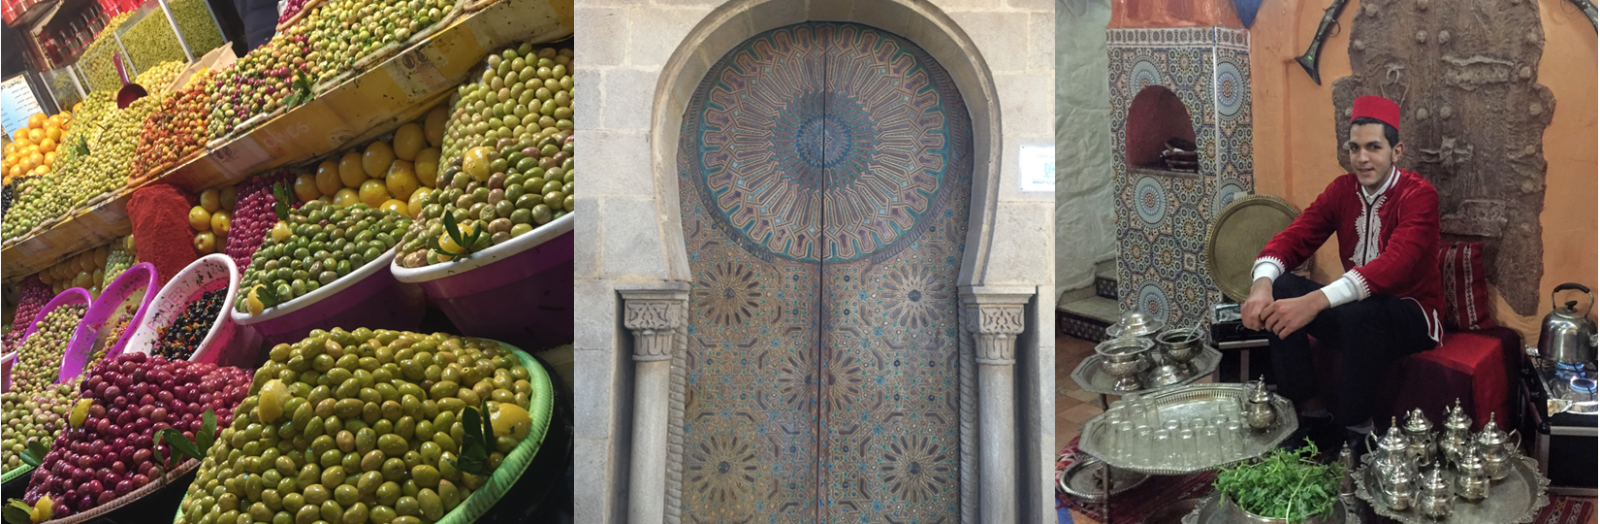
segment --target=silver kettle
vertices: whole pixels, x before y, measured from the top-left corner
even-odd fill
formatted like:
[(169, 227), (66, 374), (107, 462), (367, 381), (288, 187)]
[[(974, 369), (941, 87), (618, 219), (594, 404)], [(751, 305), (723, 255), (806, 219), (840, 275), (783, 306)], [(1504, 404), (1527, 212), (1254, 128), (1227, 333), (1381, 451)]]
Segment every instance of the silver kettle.
[[(1595, 324), (1587, 318), (1593, 307), (1594, 296), (1588, 287), (1575, 283), (1564, 283), (1556, 287), (1551, 293), (1552, 311), (1545, 317), (1541, 330), (1538, 349), (1542, 358), (1548, 361), (1566, 364), (1585, 364), (1595, 362), (1596, 355), (1592, 337), (1596, 331)], [(1555, 296), (1563, 290), (1579, 290), (1589, 295), (1590, 301), (1587, 309), (1580, 315), (1575, 308), (1577, 301), (1568, 301), (1564, 307), (1556, 307)]]

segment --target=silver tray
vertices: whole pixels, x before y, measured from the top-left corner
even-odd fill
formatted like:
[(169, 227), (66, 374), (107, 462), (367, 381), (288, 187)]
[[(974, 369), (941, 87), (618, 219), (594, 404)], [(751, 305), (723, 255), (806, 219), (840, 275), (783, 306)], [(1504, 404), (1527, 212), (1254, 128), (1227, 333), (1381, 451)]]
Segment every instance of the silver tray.
[[(1207, 345), (1189, 364), (1196, 370), (1193, 374), (1177, 384), (1173, 385), (1129, 391), (1117, 391), (1113, 388), (1117, 378), (1104, 372), (1101, 362), (1103, 358), (1100, 354), (1093, 354), (1084, 359), (1071, 375), (1073, 380), (1085, 391), (1107, 395), (1120, 396), (1136, 393), (1142, 394), (1157, 390), (1191, 384), (1206, 376), (1211, 375), (1217, 368), (1222, 358), (1220, 351)], [(1140, 374), (1144, 384), (1150, 384), (1150, 377), (1159, 366), (1153, 364)], [(1160, 349), (1151, 349), (1149, 353), (1157, 353)]]
[[(1102, 487), (1101, 466), (1103, 462), (1092, 457), (1084, 457), (1065, 468), (1058, 478), (1058, 485), (1063, 492), (1076, 498), (1091, 501), (1104, 500), (1104, 492)], [(1140, 485), (1150, 477), (1140, 473), (1112, 468), (1111, 473), (1112, 488), (1111, 493), (1115, 496)]]
[(1368, 504), (1379, 515), (1407, 524), (1530, 524), (1549, 502), (1547, 494), (1549, 480), (1538, 472), (1538, 463), (1530, 457), (1518, 456), (1511, 473), (1505, 479), (1491, 482), (1488, 498), (1478, 502), (1470, 502), (1460, 498), (1455, 498), (1450, 517), (1445, 519), (1433, 520), (1419, 514), (1413, 509), (1397, 512), (1390, 509), (1369, 487), (1376, 486), (1375, 470), (1371, 467), (1372, 457), (1371, 453), (1363, 458), (1355, 476), (1357, 497)]
[[(1182, 524), (1241, 524), (1236, 522), (1229, 522), (1222, 509), (1219, 494), (1214, 493), (1205, 497), (1194, 510), (1182, 518)], [(1333, 510), (1333, 515), (1344, 514), (1344, 524), (1361, 524), (1359, 510), (1355, 504), (1342, 498), (1335, 498)]]
[[(1109, 441), (1114, 438), (1104, 413), (1094, 416), (1085, 423), (1079, 443), (1080, 451), (1107, 462), (1116, 468), (1154, 475), (1181, 475), (1222, 468), (1261, 456), (1273, 450), (1298, 428), (1296, 413), (1291, 402), (1272, 393), (1272, 405), (1276, 414), (1276, 424), (1264, 431), (1245, 431), (1245, 453), (1193, 467), (1166, 463), (1139, 457), (1127, 459), (1111, 455)], [(1162, 418), (1184, 420), (1197, 416), (1209, 417), (1216, 413), (1216, 404), (1225, 402), (1232, 406), (1251, 391), (1249, 384), (1196, 384), (1166, 388), (1141, 396), (1145, 399), (1156, 402)]]

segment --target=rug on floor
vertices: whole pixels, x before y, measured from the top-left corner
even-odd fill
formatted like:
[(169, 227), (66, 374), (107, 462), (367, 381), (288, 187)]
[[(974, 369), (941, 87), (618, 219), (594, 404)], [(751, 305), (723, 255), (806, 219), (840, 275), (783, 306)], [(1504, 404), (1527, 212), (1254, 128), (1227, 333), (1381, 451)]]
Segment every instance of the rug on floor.
[[(1182, 476), (1153, 476), (1137, 487), (1112, 497), (1112, 513), (1117, 523), (1140, 522), (1173, 501), (1202, 496), (1211, 492), (1215, 475), (1214, 471)], [(1058, 483), (1056, 490), (1058, 509), (1073, 509), (1098, 522), (1105, 522), (1105, 503), (1086, 501), (1069, 496), (1061, 490)], [(1061, 452), (1056, 465), (1056, 477), (1069, 466), (1078, 460), (1078, 448), (1079, 438), (1075, 436)]]
[[(1141, 522), (1168, 502), (1203, 496), (1211, 492), (1215, 474), (1208, 472), (1184, 476), (1155, 476), (1136, 488), (1113, 497), (1113, 512), (1117, 522)], [(1549, 502), (1532, 524), (1596, 524), (1596, 499), (1587, 497), (1569, 497), (1552, 495)], [(1077, 499), (1062, 492), (1058, 485), (1055, 490), (1057, 498), (1058, 523), (1071, 523), (1067, 510), (1075, 510), (1099, 522), (1104, 522), (1104, 504)], [(1078, 460), (1079, 437), (1074, 437), (1059, 455), (1055, 471), (1058, 479), (1061, 472)]]

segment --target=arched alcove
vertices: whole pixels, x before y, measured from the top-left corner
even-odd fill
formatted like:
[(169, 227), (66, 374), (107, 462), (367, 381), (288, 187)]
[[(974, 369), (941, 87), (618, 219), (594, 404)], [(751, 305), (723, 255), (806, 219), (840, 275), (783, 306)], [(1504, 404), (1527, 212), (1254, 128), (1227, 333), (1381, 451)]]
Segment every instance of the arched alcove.
[(1169, 171), (1175, 174), (1198, 174), (1194, 171), (1169, 168), (1163, 161), (1162, 153), (1169, 148), (1169, 143), (1180, 140), (1193, 152), (1196, 141), (1196, 135), (1188, 109), (1175, 93), (1166, 87), (1159, 85), (1151, 85), (1141, 90), (1130, 103), (1125, 135), (1126, 153), (1126, 162), (1131, 170), (1152, 171), (1156, 172)]

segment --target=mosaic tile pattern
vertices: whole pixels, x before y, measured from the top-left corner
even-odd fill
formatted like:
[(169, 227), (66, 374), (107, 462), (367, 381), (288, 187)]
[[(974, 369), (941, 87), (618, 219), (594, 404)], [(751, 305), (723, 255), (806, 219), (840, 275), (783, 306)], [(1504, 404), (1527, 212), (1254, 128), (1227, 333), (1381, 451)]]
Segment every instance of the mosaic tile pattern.
[[(1162, 29), (1108, 29), (1115, 179), (1117, 197), (1119, 299), (1124, 310), (1136, 308), (1170, 323), (1190, 323), (1202, 318), (1209, 305), (1222, 300), (1222, 295), (1211, 282), (1202, 251), (1205, 234), (1215, 213), (1238, 195), (1253, 192), (1248, 33), (1224, 28), (1166, 28)], [(1156, 84), (1172, 91), (1188, 110), (1200, 155), (1199, 177), (1171, 177), (1152, 174), (1146, 170), (1130, 170), (1126, 160), (1126, 128), (1131, 100), (1143, 89)]]
[(686, 110), (678, 160), (681, 187), (687, 187), (681, 209), (693, 278), (690, 309), (682, 512), (687, 522), (953, 522), (958, 519), (959, 407), (956, 281), (965, 241), (973, 164), (971, 126), (967, 111), (949, 75), (921, 49), (892, 34), (856, 24), (807, 23), (775, 29), (744, 42), (713, 66)]

